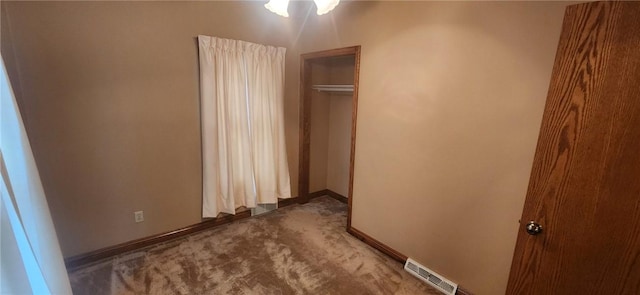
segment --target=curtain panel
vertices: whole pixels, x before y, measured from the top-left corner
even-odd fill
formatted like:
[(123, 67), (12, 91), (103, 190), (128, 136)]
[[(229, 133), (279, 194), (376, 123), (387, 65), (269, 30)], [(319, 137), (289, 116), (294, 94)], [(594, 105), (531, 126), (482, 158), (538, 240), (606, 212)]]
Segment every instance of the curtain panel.
[(71, 294), (71, 289), (63, 259), (46, 198), (22, 119), (2, 60), (2, 67), (0, 81), (0, 222), (1, 227), (0, 268), (0, 294)]
[(202, 147), (203, 167), (203, 217), (215, 217), (221, 212), (235, 214), (236, 208), (243, 206), (252, 208), (259, 204), (277, 203), (278, 198), (291, 198), (290, 182), (285, 144), (283, 104), (284, 84), (285, 48), (262, 45), (243, 41), (226, 39), (200, 35), (198, 39), (199, 43)]

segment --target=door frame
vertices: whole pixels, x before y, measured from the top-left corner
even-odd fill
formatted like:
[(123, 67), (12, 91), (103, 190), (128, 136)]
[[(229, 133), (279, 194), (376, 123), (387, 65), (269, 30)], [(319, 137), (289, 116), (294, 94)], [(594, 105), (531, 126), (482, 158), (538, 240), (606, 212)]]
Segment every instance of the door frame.
[(350, 158), (349, 170), (348, 203), (347, 230), (351, 227), (351, 217), (353, 198), (354, 165), (355, 157), (356, 131), (359, 75), (361, 45), (356, 46), (327, 50), (301, 54), (300, 65), (300, 107), (299, 112), (300, 116), (299, 123), (299, 148), (298, 195), (300, 199), (300, 203), (305, 203), (309, 201), (310, 140), (311, 90), (311, 63), (315, 61), (336, 57), (351, 56), (355, 56), (352, 104)]

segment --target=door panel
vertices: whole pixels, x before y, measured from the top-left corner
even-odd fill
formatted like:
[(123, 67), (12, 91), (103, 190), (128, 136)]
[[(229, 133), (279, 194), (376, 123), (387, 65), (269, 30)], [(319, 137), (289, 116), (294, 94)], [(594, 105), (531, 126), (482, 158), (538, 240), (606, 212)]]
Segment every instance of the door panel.
[[(567, 8), (546, 105), (512, 265), (507, 294), (640, 294), (640, 2), (596, 2), (571, 6)], [(528, 235), (524, 225), (531, 220), (543, 226), (539, 235)]]

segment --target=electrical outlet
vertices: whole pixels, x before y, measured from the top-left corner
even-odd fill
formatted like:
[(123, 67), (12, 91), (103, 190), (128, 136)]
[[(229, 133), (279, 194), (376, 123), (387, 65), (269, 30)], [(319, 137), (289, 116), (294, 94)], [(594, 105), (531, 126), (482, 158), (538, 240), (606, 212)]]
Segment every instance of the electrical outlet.
[(136, 223), (143, 222), (144, 220), (144, 218), (143, 211), (136, 211), (135, 213), (134, 211), (135, 221)]

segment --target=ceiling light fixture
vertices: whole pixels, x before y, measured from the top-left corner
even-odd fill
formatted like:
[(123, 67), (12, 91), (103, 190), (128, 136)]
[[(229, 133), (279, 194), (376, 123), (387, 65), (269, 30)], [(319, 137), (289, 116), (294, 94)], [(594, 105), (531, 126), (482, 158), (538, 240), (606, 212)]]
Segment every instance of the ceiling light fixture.
[[(271, 0), (263, 6), (272, 12), (285, 17), (289, 17), (288, 10), (287, 12), (289, 0)], [(314, 0), (317, 8), (317, 15), (322, 15), (327, 13), (332, 10), (339, 4), (340, 0)]]
[(266, 8), (272, 12), (284, 17), (288, 17), (288, 10), (287, 12), (289, 0), (271, 0), (266, 4), (264, 5), (265, 7)]
[(339, 4), (340, 0), (314, 0), (315, 3), (317, 7), (317, 15), (322, 15), (327, 13), (334, 9), (334, 8)]

